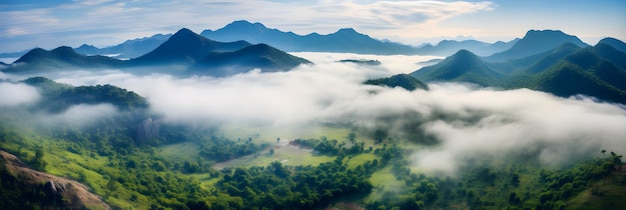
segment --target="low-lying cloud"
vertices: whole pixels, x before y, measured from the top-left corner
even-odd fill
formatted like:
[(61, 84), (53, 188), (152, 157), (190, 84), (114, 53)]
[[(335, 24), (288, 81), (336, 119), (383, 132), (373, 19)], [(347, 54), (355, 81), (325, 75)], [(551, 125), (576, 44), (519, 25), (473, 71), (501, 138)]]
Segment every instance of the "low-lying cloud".
[(40, 96), (36, 88), (25, 84), (19, 83), (0, 82), (0, 107), (13, 106), (24, 104), (32, 103), (38, 100)]
[[(391, 88), (361, 84), (367, 79), (409, 72), (412, 67), (394, 66), (392, 59), (408, 59), (406, 66), (431, 58), (401, 57), (366, 57), (381, 60), (384, 65), (370, 66), (333, 62), (345, 58), (360, 59), (359, 55), (321, 54), (298, 54), (316, 62), (314, 66), (301, 66), (289, 72), (262, 73), (257, 70), (225, 78), (197, 77), (179, 78), (171, 75), (157, 74), (139, 76), (115, 70), (104, 72), (85, 72), (51, 75), (57, 81), (77, 85), (112, 84), (134, 91), (148, 99), (154, 112), (163, 116), (163, 120), (177, 122), (195, 122), (253, 124), (286, 129), (331, 122), (351, 125), (363, 129), (387, 129), (393, 137), (418, 138), (417, 133), (434, 137), (438, 143), (417, 151), (411, 157), (416, 166), (425, 170), (453, 172), (467, 159), (476, 154), (489, 154), (502, 157), (521, 155), (530, 155), (546, 165), (558, 165), (577, 158), (590, 156), (604, 149), (621, 153), (626, 152), (626, 110), (623, 105), (596, 102), (586, 97), (561, 98), (545, 93), (526, 89), (506, 90), (473, 87), (469, 85), (452, 83), (430, 84), (430, 90), (409, 91), (399, 88)], [(413, 139), (404, 139), (413, 142), (420, 142)]]

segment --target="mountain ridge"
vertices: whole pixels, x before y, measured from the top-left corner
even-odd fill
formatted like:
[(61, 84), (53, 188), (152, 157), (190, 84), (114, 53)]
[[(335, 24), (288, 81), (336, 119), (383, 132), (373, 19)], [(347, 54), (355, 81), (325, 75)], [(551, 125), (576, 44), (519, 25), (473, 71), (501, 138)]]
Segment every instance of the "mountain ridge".
[(564, 43), (570, 42), (580, 47), (587, 47), (589, 45), (581, 41), (578, 37), (567, 34), (559, 30), (530, 30), (518, 41), (508, 50), (485, 57), (485, 60), (492, 62), (506, 61), (512, 58), (521, 58), (537, 54), (548, 51)]

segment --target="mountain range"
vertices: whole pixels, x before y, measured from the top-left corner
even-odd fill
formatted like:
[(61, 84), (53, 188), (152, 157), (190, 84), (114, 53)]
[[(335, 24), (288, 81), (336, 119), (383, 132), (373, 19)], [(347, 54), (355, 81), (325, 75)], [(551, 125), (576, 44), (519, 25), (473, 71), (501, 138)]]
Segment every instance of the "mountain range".
[(383, 42), (360, 33), (351, 28), (347, 28), (341, 29), (334, 33), (326, 35), (321, 35), (317, 33), (313, 33), (302, 36), (291, 32), (284, 32), (277, 29), (270, 29), (260, 23), (251, 23), (247, 21), (242, 20), (232, 22), (224, 27), (214, 31), (210, 30), (206, 30), (200, 33), (202, 35), (210, 39), (226, 42), (241, 40), (247, 41), (251, 43), (263, 43), (274, 46), (279, 49), (292, 52), (306, 51), (317, 52), (346, 52), (366, 54), (414, 54), (415, 50), (413, 47), (389, 42)]
[[(567, 97), (582, 94), (613, 102), (626, 103), (626, 53), (615, 48), (625, 44), (617, 39), (609, 39), (594, 46), (588, 46), (572, 36), (565, 36), (559, 31), (548, 31), (548, 37), (568, 37), (564, 39), (537, 39), (538, 31), (531, 31), (508, 51), (488, 57), (480, 57), (467, 50), (461, 50), (437, 64), (419, 69), (410, 74), (420, 80), (427, 82), (443, 81), (466, 82), (473, 83), (483, 86), (494, 86), (508, 89), (527, 88), (551, 93), (558, 96)], [(501, 60), (507, 57), (507, 61), (491, 61), (495, 57)], [(557, 46), (544, 52), (545, 46)], [(530, 46), (540, 46), (533, 50)]]
[[(129, 69), (142, 74), (141, 69), (149, 69), (150, 73), (161, 71), (177, 74), (198, 74), (214, 76), (227, 76), (257, 68), (263, 71), (285, 71), (293, 68), (301, 64), (308, 64), (312, 62), (288, 54), (265, 44), (253, 45), (244, 41), (229, 42), (229, 43), (210, 40), (195, 33), (188, 29), (182, 28), (153, 50), (139, 57), (128, 60), (121, 60), (101, 55), (87, 56), (78, 53), (71, 48), (63, 46), (50, 51), (38, 48), (31, 50), (12, 64), (1, 70), (5, 72), (16, 73), (24, 73), (45, 72), (72, 69), (117, 68)], [(156, 66), (181, 66), (182, 71), (175, 71), (168, 68), (153, 68)], [(235, 67), (238, 71), (232, 71)]]
[[(481, 56), (486, 56), (506, 50), (515, 44), (518, 39), (505, 42), (488, 43), (475, 40), (465, 40), (461, 41), (449, 40), (444, 40), (435, 45), (427, 44), (416, 46), (402, 44), (385, 40), (379, 40), (358, 32), (351, 28), (343, 28), (334, 33), (323, 35), (316, 33), (312, 33), (305, 35), (299, 35), (292, 32), (286, 32), (276, 29), (268, 28), (261, 23), (253, 23), (243, 20), (238, 20), (216, 30), (203, 30), (200, 35), (219, 42), (231, 42), (244, 41), (255, 44), (263, 43), (288, 52), (336, 52), (389, 55), (397, 54), (406, 55), (427, 55), (448, 56), (461, 49), (467, 49)], [(148, 37), (128, 40), (120, 44), (103, 48), (98, 48), (92, 45), (84, 44), (74, 49), (76, 52), (87, 55), (105, 55), (122, 59), (136, 58), (153, 50), (168, 39), (173, 34), (158, 34)], [(0, 53), (0, 58), (10, 58), (19, 57), (28, 51), (10, 53)]]
[(87, 55), (109, 55), (116, 58), (124, 59), (135, 58), (145, 54), (153, 50), (168, 39), (173, 34), (157, 34), (150, 37), (138, 38), (139, 39), (128, 40), (120, 44), (103, 48), (98, 48), (92, 45), (84, 44), (74, 49), (76, 52)]

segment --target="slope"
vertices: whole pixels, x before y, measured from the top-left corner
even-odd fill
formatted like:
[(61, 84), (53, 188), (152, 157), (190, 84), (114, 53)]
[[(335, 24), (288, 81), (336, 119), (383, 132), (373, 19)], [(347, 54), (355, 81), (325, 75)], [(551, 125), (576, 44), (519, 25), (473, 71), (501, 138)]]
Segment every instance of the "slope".
[(512, 46), (509, 50), (491, 55), (484, 59), (491, 62), (499, 62), (506, 61), (513, 58), (520, 58), (546, 52), (565, 43), (569, 42), (581, 47), (585, 47), (589, 46), (576, 37), (571, 35), (566, 34), (558, 30), (530, 30), (525, 35), (525, 36)]
[(240, 73), (246, 72), (254, 68), (259, 68), (264, 72), (287, 71), (301, 64), (312, 64), (308, 60), (291, 55), (265, 44), (257, 44), (232, 52), (218, 52), (210, 53), (201, 60), (195, 65), (191, 67), (188, 73), (192, 74), (196, 74), (216, 76), (220, 77), (229, 76)]
[(618, 50), (622, 52), (626, 52), (626, 43), (625, 43), (622, 41), (614, 38), (608, 37), (599, 41), (598, 44), (607, 44)]
[(56, 176), (31, 169), (19, 159), (15, 156), (4, 151), (0, 150), (0, 176), (2, 177), (1, 187), (2, 185), (0, 204), (3, 208), (19, 209), (30, 208), (59, 209), (111, 209), (100, 196), (90, 192), (86, 186), (80, 183), (69, 179)]
[(567, 97), (579, 94), (582, 94), (602, 99), (620, 103), (626, 103), (626, 91), (620, 89), (610, 84), (593, 74), (593, 72), (586, 70), (577, 65), (565, 60), (563, 60), (541, 73), (536, 75), (529, 88), (551, 93), (563, 97)]
[(34, 49), (30, 51), (3, 70), (2, 71), (14, 73), (21, 73), (55, 71), (60, 69), (85, 68), (112, 68), (121, 66), (122, 61), (110, 57), (95, 55), (97, 56), (87, 56), (76, 53), (72, 48), (64, 46), (49, 51), (39, 48)]
[(137, 58), (129, 60), (129, 64), (134, 66), (141, 65), (181, 64), (193, 64), (199, 60), (210, 52), (235, 51), (251, 45), (249, 43), (242, 41), (227, 43), (213, 41), (199, 35), (186, 28), (183, 28), (178, 31), (166, 41), (150, 52)]
[(424, 67), (409, 74), (420, 80), (428, 82), (437, 81), (445, 81), (468, 82), (486, 86), (497, 85), (499, 80), (505, 76), (503, 73), (493, 68), (474, 54), (466, 50), (460, 50), (455, 54), (432, 66)]

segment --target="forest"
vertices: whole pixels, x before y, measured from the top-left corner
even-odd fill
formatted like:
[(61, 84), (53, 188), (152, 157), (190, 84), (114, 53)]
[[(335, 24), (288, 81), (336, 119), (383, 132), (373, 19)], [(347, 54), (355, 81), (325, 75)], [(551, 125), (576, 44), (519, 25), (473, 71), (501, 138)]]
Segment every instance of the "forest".
[[(44, 78), (34, 78), (24, 81), (44, 90), (42, 102), (30, 106), (9, 108), (0, 111), (0, 148), (20, 158), (31, 168), (84, 183), (114, 209), (305, 209), (346, 208), (353, 205), (368, 209), (585, 209), (593, 208), (612, 209), (625, 203), (621, 197), (626, 190), (626, 174), (622, 170), (621, 155), (603, 149), (591, 158), (578, 160), (562, 165), (550, 167), (541, 164), (539, 160), (519, 154), (508, 156), (501, 160), (488, 156), (469, 157), (455, 173), (433, 173), (416, 167), (411, 160), (413, 153), (433, 144), (408, 141), (388, 130), (365, 131), (344, 125), (318, 125), (323, 131), (293, 139), (285, 139), (257, 131), (231, 133), (209, 127), (163, 121), (158, 114), (151, 113), (144, 98), (132, 92), (111, 85), (78, 87), (59, 84)], [(0, 168), (1, 193), (0, 206), (4, 209), (66, 209), (66, 198), (50, 196), (44, 183), (32, 185), (23, 182), (6, 168), (3, 159)], [(36, 115), (61, 113), (76, 104), (86, 104), (106, 102), (117, 108), (117, 114), (101, 117), (81, 126), (50, 123)], [(242, 165), (236, 160), (247, 160)]]

